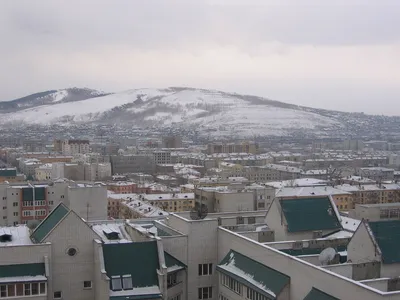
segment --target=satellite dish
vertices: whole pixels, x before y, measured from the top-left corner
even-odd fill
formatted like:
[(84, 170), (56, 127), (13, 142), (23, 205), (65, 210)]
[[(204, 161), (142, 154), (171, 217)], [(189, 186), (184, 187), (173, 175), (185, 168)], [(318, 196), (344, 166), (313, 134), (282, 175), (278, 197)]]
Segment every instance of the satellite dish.
[(319, 254), (319, 261), (321, 265), (327, 265), (335, 258), (336, 254), (336, 250), (330, 247), (325, 249)]
[(205, 204), (201, 204), (197, 202), (196, 201), (195, 206), (190, 212), (190, 218), (193, 220), (199, 220), (203, 219), (207, 216), (208, 212), (208, 209), (206, 205)]

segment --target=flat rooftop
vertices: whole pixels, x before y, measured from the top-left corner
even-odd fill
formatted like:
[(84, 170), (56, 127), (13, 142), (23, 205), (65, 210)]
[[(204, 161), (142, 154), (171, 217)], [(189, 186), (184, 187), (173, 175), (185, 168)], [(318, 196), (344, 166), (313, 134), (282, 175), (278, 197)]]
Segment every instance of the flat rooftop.
[(17, 226), (10, 227), (12, 226), (6, 227), (0, 227), (0, 236), (10, 235), (11, 237), (10, 241), (0, 242), (0, 247), (9, 246), (26, 245), (30, 245), (34, 244), (31, 239), (30, 236), (30, 229), (25, 225), (17, 225)]

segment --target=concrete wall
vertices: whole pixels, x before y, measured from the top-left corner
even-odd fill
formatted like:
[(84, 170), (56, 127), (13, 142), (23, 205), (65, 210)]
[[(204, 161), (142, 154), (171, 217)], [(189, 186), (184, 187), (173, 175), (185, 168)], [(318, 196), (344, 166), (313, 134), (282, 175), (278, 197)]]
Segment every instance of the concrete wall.
[(362, 283), (366, 285), (384, 292), (387, 292), (388, 284), (388, 278), (378, 278), (380, 279), (375, 279), (360, 281), (360, 283)]
[(68, 187), (68, 194), (69, 208), (73, 210), (82, 218), (90, 220), (103, 220), (107, 219), (107, 190), (105, 186), (95, 186), (91, 187)]
[(381, 261), (380, 255), (367, 230), (365, 225), (362, 222), (350, 241), (348, 245), (347, 251), (348, 255), (348, 261), (354, 263), (360, 263), (374, 261)]
[[(291, 257), (271, 248), (242, 237), (236, 234), (222, 228), (218, 228), (218, 260), (220, 260), (232, 249), (260, 262), (265, 265), (281, 272), (291, 277), (290, 292), (290, 300), (302, 300), (310, 291), (314, 287), (323, 291), (339, 299), (355, 299), (353, 295), (357, 295), (357, 299), (369, 300), (376, 299), (380, 299), (381, 295), (375, 291), (366, 288), (359, 285), (355, 282), (349, 281), (339, 275), (334, 274), (295, 258)], [(399, 299), (400, 293), (387, 295), (384, 299)]]
[[(70, 212), (63, 220), (49, 235), (44, 241), (52, 243), (52, 260), (50, 261), (53, 278), (53, 283), (49, 290), (52, 296), (54, 291), (61, 291), (64, 299), (85, 300), (94, 299), (94, 292), (93, 283), (95, 283), (94, 264), (94, 249), (93, 240), (99, 238), (75, 213)], [(76, 256), (70, 256), (65, 252), (72, 247), (78, 250)], [(92, 281), (92, 289), (84, 289), (83, 284), (84, 281)]]
[(236, 193), (215, 193), (215, 212), (223, 212), (252, 211), (256, 210), (253, 193), (251, 192), (240, 192)]
[(343, 276), (347, 278), (352, 279), (353, 273), (353, 265), (351, 264), (335, 264), (337, 265), (333, 265), (323, 266), (324, 269), (329, 270), (333, 272)]
[(94, 277), (94, 300), (109, 300), (109, 279), (106, 274), (105, 270), (104, 261), (103, 257), (102, 244), (100, 240), (93, 240), (93, 248), (94, 268), (93, 270), (94, 274), (93, 279)]
[(163, 242), (164, 250), (169, 254), (180, 260), (182, 262), (187, 265), (188, 263), (188, 254), (187, 250), (188, 242), (188, 238), (185, 234), (181, 236), (165, 236), (161, 237)]
[(390, 278), (399, 277), (400, 275), (400, 264), (398, 263), (396, 264), (382, 264), (381, 267), (381, 276)]

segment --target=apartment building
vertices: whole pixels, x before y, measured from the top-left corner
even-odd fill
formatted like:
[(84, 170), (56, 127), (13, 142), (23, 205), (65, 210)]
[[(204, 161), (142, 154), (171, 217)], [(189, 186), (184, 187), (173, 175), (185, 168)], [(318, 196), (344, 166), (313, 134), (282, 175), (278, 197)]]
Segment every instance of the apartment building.
[(134, 154), (130, 155), (118, 155), (109, 157), (111, 158), (112, 173), (115, 174), (142, 173), (153, 174), (155, 170), (155, 166), (154, 156), (151, 154)]
[(349, 208), (354, 209), (356, 204), (368, 204), (389, 203), (400, 202), (400, 186), (397, 184), (370, 184), (360, 185), (343, 184), (341, 185), (336, 185), (335, 188), (351, 193), (354, 196), (352, 197), (353, 205)]
[(153, 152), (154, 162), (156, 165), (161, 164), (171, 164), (171, 152), (167, 151), (155, 151)]
[(136, 198), (127, 199), (120, 202), (120, 219), (135, 219), (153, 217), (166, 216), (169, 214), (158, 207), (149, 204), (148, 202), (140, 200), (139, 197), (134, 197)]
[(211, 143), (207, 145), (207, 154), (220, 153), (249, 153), (256, 154), (258, 151), (258, 144), (251, 142), (245, 141), (247, 142), (229, 143)]
[(195, 203), (195, 198), (194, 193), (166, 193), (162, 194), (140, 194), (140, 200), (146, 201), (150, 203), (150, 205), (158, 207), (167, 212), (177, 212), (190, 211), (194, 207)]
[(68, 163), (58, 162), (52, 164), (52, 171), (51, 175), (52, 179), (67, 179), (77, 181), (81, 181), (85, 180), (85, 168), (83, 164), (73, 163)]
[(70, 139), (72, 140), (55, 140), (54, 143), (54, 151), (59, 152), (65, 155), (69, 155), (82, 154), (89, 153), (90, 151), (90, 144), (89, 140), (74, 140)]
[(364, 219), (368, 221), (394, 220), (400, 220), (400, 205), (399, 201), (394, 203), (389, 203), (367, 204), (356, 204), (354, 209), (349, 212), (349, 216), (353, 218), (361, 220)]
[(112, 176), (111, 163), (88, 163), (84, 164), (84, 180), (89, 181), (98, 181), (103, 180)]
[(2, 204), (0, 211), (0, 225), (5, 226), (10, 226), (20, 224), (26, 224), (43, 220), (51, 210), (61, 202), (71, 208), (83, 218), (96, 219), (105, 219), (107, 216), (107, 192), (105, 186), (92, 184), (77, 183), (65, 181), (56, 181), (44, 183), (30, 183), (0, 184), (0, 196)]
[(162, 138), (162, 148), (175, 148), (175, 149), (184, 147), (183, 146), (182, 139), (180, 136), (166, 136)]
[(24, 180), (24, 175), (22, 174), (18, 174), (16, 168), (0, 168), (0, 183), (7, 181), (8, 182), (19, 182)]
[(225, 212), (246, 211), (267, 210), (270, 206), (275, 196), (275, 189), (254, 184), (254, 185), (240, 187), (232, 185), (228, 186), (202, 187), (197, 187), (195, 190), (195, 194), (196, 202), (206, 205), (209, 212)]
[(381, 167), (371, 167), (367, 168), (360, 168), (358, 172), (358, 175), (374, 180), (378, 182), (384, 181), (387, 180), (393, 180), (394, 178), (394, 169)]
[(41, 165), (35, 169), (35, 180), (38, 181), (42, 181), (51, 180), (52, 178), (52, 171), (53, 169), (52, 164), (48, 163), (46, 164)]
[(9, 297), (20, 291), (21, 282), (29, 297), (37, 296), (41, 299), (122, 299), (170, 299), (191, 300), (196, 299), (223, 300), (266, 299), (289, 300), (331, 299), (400, 300), (400, 288), (397, 283), (400, 271), (397, 247), (400, 230), (400, 221), (361, 222), (354, 234), (346, 230), (332, 200), (328, 197), (311, 199), (285, 199), (275, 200), (267, 214), (263, 211), (253, 212), (211, 213), (202, 220), (193, 221), (187, 212), (134, 220), (84, 222), (81, 217), (61, 204), (31, 232), (26, 226), (0, 228), (0, 274), (2, 295)]

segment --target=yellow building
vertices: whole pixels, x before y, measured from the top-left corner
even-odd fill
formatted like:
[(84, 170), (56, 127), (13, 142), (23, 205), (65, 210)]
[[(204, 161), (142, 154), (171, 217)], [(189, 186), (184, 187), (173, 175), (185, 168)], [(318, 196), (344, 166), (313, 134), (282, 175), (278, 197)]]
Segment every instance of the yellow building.
[(195, 206), (195, 202), (194, 193), (170, 193), (168, 194), (144, 194), (140, 195), (140, 200), (148, 202), (150, 205), (158, 207), (167, 212), (178, 212), (189, 211)]
[(38, 181), (43, 181), (50, 180), (52, 177), (52, 164), (45, 164), (35, 169), (35, 179)]

